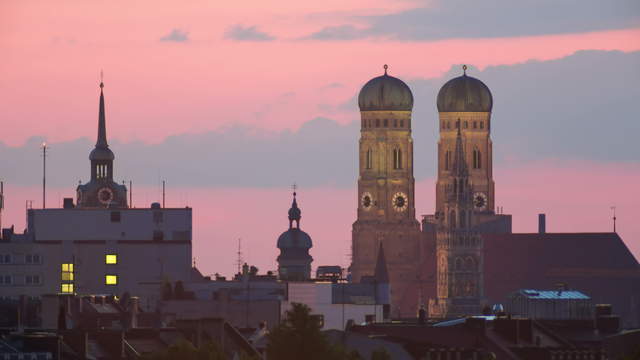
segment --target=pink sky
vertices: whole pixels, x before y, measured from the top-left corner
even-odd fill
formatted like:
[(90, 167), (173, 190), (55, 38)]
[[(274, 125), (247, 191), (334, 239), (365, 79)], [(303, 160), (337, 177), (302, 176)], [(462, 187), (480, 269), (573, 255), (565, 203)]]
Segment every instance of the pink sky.
[[(637, 201), (640, 197), (640, 165), (618, 164), (605, 165), (587, 162), (540, 161), (523, 167), (513, 166), (495, 169), (497, 205), (502, 206), (505, 213), (513, 215), (514, 232), (537, 232), (537, 213), (547, 213), (547, 232), (612, 232), (611, 205), (617, 206), (618, 233), (636, 257), (640, 259), (640, 225), (637, 221)], [(229, 275), (234, 273), (238, 238), (242, 238), (244, 260), (264, 271), (276, 269), (275, 260), (278, 253), (276, 246), (277, 237), (288, 228), (287, 212), (291, 204), (291, 189), (191, 188), (168, 189), (167, 206), (181, 207), (187, 205), (193, 208), (193, 250), (199, 268), (206, 274), (218, 273)], [(299, 202), (303, 215), (301, 225), (313, 238), (314, 244), (311, 253), (315, 260), (313, 266), (332, 264), (348, 266), (351, 240), (351, 225), (355, 219), (357, 198), (354, 178), (354, 187), (349, 189), (326, 187), (299, 190)], [(40, 205), (41, 189), (36, 187), (6, 186), (6, 211), (3, 217), (3, 225), (16, 224), (17, 232), (25, 227), (24, 199), (33, 199), (35, 206)], [(434, 179), (427, 179), (416, 183), (416, 199), (417, 214), (428, 214), (434, 210)], [(135, 192), (134, 205), (141, 206), (161, 199), (159, 188), (138, 187)], [(61, 198), (73, 195), (73, 187), (48, 189), (48, 205), (61, 206)]]
[[(109, 1), (30, 1), (10, 0), (0, 3), (0, 76), (0, 142), (13, 146), (23, 144), (30, 136), (42, 136), (55, 142), (95, 136), (99, 71), (104, 68), (107, 103), (108, 134), (111, 139), (156, 143), (173, 134), (198, 133), (238, 124), (271, 130), (294, 129), (320, 115), (345, 123), (358, 119), (357, 109), (345, 110), (338, 106), (352, 98), (365, 81), (382, 72), (382, 64), (389, 63), (390, 73), (406, 80), (440, 76), (455, 64), (466, 63), (482, 69), (488, 66), (557, 59), (585, 49), (632, 51), (640, 50), (640, 28), (554, 35), (429, 41), (399, 41), (381, 38), (346, 41), (307, 41), (299, 38), (326, 27), (348, 24), (358, 27), (366, 26), (358, 16), (386, 14), (417, 7), (420, 1), (332, 0), (319, 2), (297, 1), (191, 1), (179, 2), (156, 1), (115, 2)], [(555, 161), (547, 160), (521, 167), (513, 166), (495, 169), (498, 203), (514, 216), (514, 231), (536, 231), (537, 212), (548, 213), (548, 231), (610, 231), (610, 206), (615, 204), (619, 211), (619, 231), (636, 256), (640, 256), (640, 224), (635, 220), (640, 172), (637, 161), (630, 164)], [(194, 208), (194, 252), (202, 272), (231, 274), (237, 237), (243, 237), (246, 260), (265, 270), (275, 268), (276, 238), (286, 227), (285, 215), (291, 200), (287, 190), (210, 188), (173, 189), (169, 198), (170, 205), (182, 206), (187, 203)], [(356, 203), (355, 186), (347, 190), (327, 186), (300, 191), (304, 228), (314, 237), (314, 265), (338, 263), (346, 267)], [(7, 204), (2, 223), (24, 226), (24, 200), (41, 198), (37, 189), (7, 183)], [(225, 31), (237, 24), (256, 27), (278, 39), (268, 42), (241, 42), (225, 39)], [(433, 210), (433, 179), (418, 182), (418, 214)], [(160, 42), (174, 28), (188, 33), (188, 42)], [(61, 196), (71, 196), (73, 183), (64, 189), (50, 189), (50, 203), (58, 203)], [(138, 201), (145, 204), (158, 197), (155, 189), (138, 190)]]

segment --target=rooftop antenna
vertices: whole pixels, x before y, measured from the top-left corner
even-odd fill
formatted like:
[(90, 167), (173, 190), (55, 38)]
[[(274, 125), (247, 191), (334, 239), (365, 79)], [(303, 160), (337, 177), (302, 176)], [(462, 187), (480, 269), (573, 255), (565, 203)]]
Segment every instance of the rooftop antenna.
[(241, 273), (241, 270), (243, 262), (242, 256), (241, 245), (241, 238), (238, 238), (238, 242), (237, 261), (237, 273)]
[(129, 207), (132, 208), (133, 208), (132, 195), (132, 182), (130, 179), (129, 184)]
[(616, 233), (616, 219), (617, 221), (616, 212), (616, 206), (611, 206), (611, 210), (613, 211), (613, 232)]
[(46, 161), (47, 151), (48, 147), (46, 142), (43, 142), (41, 146), (42, 150), (43, 164), (43, 180), (42, 187), (43, 185), (42, 192), (42, 208), (45, 209), (46, 207)]
[(162, 208), (165, 208), (165, 180), (162, 180)]
[(0, 181), (0, 235), (1, 237), (2, 225), (2, 211), (4, 207), (4, 196), (3, 185), (3, 181)]

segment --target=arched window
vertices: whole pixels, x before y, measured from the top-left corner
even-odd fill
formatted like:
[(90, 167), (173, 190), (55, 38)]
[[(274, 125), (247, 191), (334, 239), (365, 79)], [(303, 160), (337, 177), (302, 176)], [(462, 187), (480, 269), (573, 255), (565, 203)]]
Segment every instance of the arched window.
[(376, 128), (380, 127), (380, 119), (376, 119), (376, 126), (375, 124)]
[(402, 118), (400, 121), (400, 127), (403, 128), (404, 128), (404, 121)]
[(473, 128), (476, 129), (477, 129), (477, 121), (474, 121), (473, 124)]
[(484, 127), (484, 122), (482, 121), (480, 121), (480, 129), (483, 129)]
[(461, 228), (465, 228), (466, 226), (466, 215), (465, 211), (461, 211), (460, 214), (460, 226)]
[(366, 169), (372, 169), (373, 153), (372, 149), (369, 148), (366, 153), (365, 166)]
[(470, 271), (472, 271), (476, 269), (476, 267), (474, 259), (471, 257), (467, 257), (465, 260), (465, 270)]
[(398, 127), (398, 120), (396, 119), (394, 119), (394, 126), (393, 124), (394, 128), (396, 128)]
[(455, 270), (462, 270), (463, 268), (463, 262), (462, 258), (458, 257), (457, 257), (455, 261)]
[(384, 119), (383, 124), (384, 122), (384, 127), (387, 128), (388, 126), (388, 119)]
[(445, 154), (445, 170), (449, 171), (450, 157), (450, 151), (446, 151)]
[(481, 153), (478, 149), (478, 151), (476, 151), (477, 161), (477, 169), (481, 169), (482, 167)]
[(468, 121), (465, 121), (464, 124), (464, 128), (467, 129), (468, 127)]
[(393, 169), (397, 169), (397, 149), (393, 149)]
[(450, 225), (455, 228), (456, 226), (456, 215), (454, 210), (451, 210), (450, 215), (450, 219), (449, 217), (450, 223)]
[(403, 168), (402, 163), (402, 153), (401, 149), (397, 149), (395, 153), (395, 169), (401, 169)]
[(448, 121), (447, 124), (447, 129), (450, 129), (450, 121)]

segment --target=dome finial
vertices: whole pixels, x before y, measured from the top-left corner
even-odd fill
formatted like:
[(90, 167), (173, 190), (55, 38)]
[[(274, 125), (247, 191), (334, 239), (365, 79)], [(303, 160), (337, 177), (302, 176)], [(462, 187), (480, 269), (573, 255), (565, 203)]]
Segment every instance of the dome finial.
[(295, 220), (296, 224), (296, 228), (299, 228), (300, 226), (301, 211), (297, 204), (296, 195), (297, 184), (294, 183), (292, 186), (293, 192), (293, 199), (291, 207), (288, 212), (289, 226), (290, 230), (293, 226), (293, 223)]
[(385, 63), (383, 67), (384, 69), (384, 75), (388, 75), (387, 74), (388, 65), (386, 64)]
[(465, 63), (462, 67), (463, 71), (463, 75), (466, 76), (466, 72), (467, 68), (468, 68), (466, 64)]

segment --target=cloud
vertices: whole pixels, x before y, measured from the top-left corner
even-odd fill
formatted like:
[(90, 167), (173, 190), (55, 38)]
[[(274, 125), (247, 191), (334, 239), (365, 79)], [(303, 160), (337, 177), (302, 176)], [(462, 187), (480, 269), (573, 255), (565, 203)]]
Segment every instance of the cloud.
[(470, 2), (462, 0), (440, 0), (428, 7), (415, 8), (392, 14), (359, 17), (353, 18), (368, 23), (367, 27), (359, 29), (349, 25), (327, 27), (306, 37), (310, 39), (323, 40), (350, 40), (368, 37), (377, 37), (415, 41), (424, 41), (454, 38), (484, 38), (530, 36), (587, 32), (640, 27), (640, 3), (635, 0), (620, 0), (605, 2), (598, 0), (568, 0), (564, 1), (546, 0), (531, 1), (489, 0), (477, 2)]
[(351, 25), (343, 25), (339, 26), (334, 26), (326, 27), (320, 30), (305, 37), (306, 39), (321, 40), (352, 40), (367, 37), (367, 29), (359, 29)]
[(174, 28), (170, 33), (160, 38), (160, 41), (167, 42), (187, 42), (189, 39), (189, 33), (180, 29), (176, 28)]
[(225, 33), (224, 38), (237, 41), (255, 41), (259, 42), (270, 41), (275, 40), (275, 37), (265, 32), (261, 31), (255, 26), (244, 26), (238, 24), (230, 27)]
[[(640, 151), (636, 137), (640, 130), (637, 114), (637, 103), (640, 98), (640, 87), (634, 86), (633, 79), (640, 79), (640, 52), (625, 53), (614, 51), (581, 51), (565, 58), (549, 61), (532, 61), (521, 64), (490, 67), (480, 72), (471, 66), (467, 73), (484, 81), (493, 93), (492, 135), (495, 167), (526, 166), (541, 160), (575, 161), (636, 166), (640, 163)], [(131, 180), (140, 185), (155, 185), (161, 177), (176, 186), (219, 187), (279, 187), (296, 182), (312, 187), (330, 185), (345, 188), (353, 186), (357, 179), (359, 122), (342, 125), (328, 118), (317, 118), (307, 122), (298, 130), (273, 132), (240, 125), (203, 133), (174, 135), (157, 144), (109, 142), (115, 154), (115, 177), (117, 181)], [(458, 64), (445, 75), (432, 79), (405, 79), (414, 93), (413, 131), (416, 179), (426, 179), (435, 175), (438, 131), (436, 99), (439, 88), (449, 79), (462, 73)], [(52, 144), (47, 161), (47, 184), (73, 188), (80, 178), (85, 182), (89, 176), (89, 162), (87, 158), (95, 140), (83, 138), (72, 141)], [(9, 184), (37, 185), (41, 180), (41, 160), (38, 149), (44, 139), (35, 137), (18, 147), (9, 147), (0, 142), (0, 167), (3, 179)], [(336, 107), (357, 117), (358, 111), (355, 95), (348, 102)], [(285, 101), (294, 94), (284, 93), (277, 101)]]

